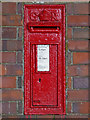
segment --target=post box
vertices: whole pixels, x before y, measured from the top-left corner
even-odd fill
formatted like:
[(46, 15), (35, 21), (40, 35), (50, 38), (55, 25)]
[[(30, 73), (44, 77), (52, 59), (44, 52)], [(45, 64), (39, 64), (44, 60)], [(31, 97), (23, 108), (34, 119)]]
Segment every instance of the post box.
[(25, 97), (24, 102), (24, 112), (26, 115), (35, 114), (65, 114), (65, 5), (25, 5), (24, 8), (24, 94)]

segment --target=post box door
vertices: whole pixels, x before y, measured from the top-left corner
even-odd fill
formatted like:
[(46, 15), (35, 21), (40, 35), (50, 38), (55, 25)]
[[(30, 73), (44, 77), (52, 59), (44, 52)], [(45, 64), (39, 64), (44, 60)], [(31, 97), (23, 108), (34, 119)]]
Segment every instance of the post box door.
[(58, 93), (57, 89), (58, 87), (57, 82), (58, 84), (57, 79), (57, 61), (58, 63), (57, 58), (57, 45), (32, 45), (33, 49), (32, 48), (33, 55), (32, 64), (33, 62), (32, 67), (32, 101), (33, 105), (42, 106), (40, 105), (45, 106), (57, 106), (58, 103), (57, 102)]

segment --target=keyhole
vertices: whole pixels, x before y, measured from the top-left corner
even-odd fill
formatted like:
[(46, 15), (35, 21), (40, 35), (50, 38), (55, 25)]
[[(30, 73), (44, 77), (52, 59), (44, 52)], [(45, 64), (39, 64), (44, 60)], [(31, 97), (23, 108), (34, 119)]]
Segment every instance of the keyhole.
[(39, 78), (39, 84), (41, 82), (41, 78)]

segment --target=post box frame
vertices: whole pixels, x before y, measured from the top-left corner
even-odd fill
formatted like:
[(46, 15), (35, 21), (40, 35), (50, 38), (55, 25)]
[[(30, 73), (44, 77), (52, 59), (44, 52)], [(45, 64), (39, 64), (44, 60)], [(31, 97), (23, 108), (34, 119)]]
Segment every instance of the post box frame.
[[(24, 113), (25, 115), (36, 114), (64, 114), (66, 113), (65, 104), (66, 106), (65, 97), (66, 99), (65, 94), (65, 5), (29, 5), (24, 5)], [(30, 44), (29, 45), (28, 32), (27, 28), (30, 25), (30, 24), (29, 22), (27, 27), (27, 23), (26, 22), (27, 17), (26, 19), (27, 13), (27, 9), (30, 7), (31, 8), (35, 7), (38, 8), (38, 6), (41, 8), (43, 7), (44, 8), (49, 7), (56, 8), (60, 8), (62, 11), (62, 20), (63, 18), (62, 24), (58, 24), (60, 25), (59, 26), (61, 25), (62, 26), (62, 46), (61, 44), (62, 52), (62, 75), (61, 77), (63, 85), (63, 90), (57, 94), (59, 95), (57, 96), (60, 96), (60, 94), (63, 94), (63, 96), (61, 104), (63, 110), (60, 111), (61, 108), (56, 111), (55, 111), (53, 107), (53, 109), (49, 109), (48, 105), (47, 107), (47, 111), (46, 109), (45, 111), (46, 107), (40, 107), (42, 108), (34, 107), (37, 110), (30, 110), (34, 108), (32, 107), (34, 106), (32, 106), (30, 102), (31, 96), (31, 87), (30, 87), (32, 83), (31, 82), (30, 77), (31, 69), (31, 65), (30, 65), (32, 57), (33, 56), (31, 52), (31, 46), (35, 44), (36, 45), (40, 43), (36, 42), (33, 42)], [(56, 22), (55, 25), (53, 21), (51, 21), (43, 24), (46, 25), (52, 24), (54, 26), (58, 26)], [(39, 44), (54, 44), (54, 42), (48, 41), (50, 42), (43, 43), (43, 42)], [(35, 22), (37, 23), (35, 24), (38, 24), (38, 26), (42, 26), (42, 23)], [(34, 30), (30, 28), (29, 29), (32, 33), (36, 31), (32, 31)], [(32, 26), (36, 26), (34, 25), (35, 21), (34, 23), (33, 21)], [(55, 44), (59, 44), (57, 43), (59, 42), (55, 43)], [(58, 31), (59, 30), (55, 31), (58, 32)], [(45, 31), (48, 32), (50, 31)]]

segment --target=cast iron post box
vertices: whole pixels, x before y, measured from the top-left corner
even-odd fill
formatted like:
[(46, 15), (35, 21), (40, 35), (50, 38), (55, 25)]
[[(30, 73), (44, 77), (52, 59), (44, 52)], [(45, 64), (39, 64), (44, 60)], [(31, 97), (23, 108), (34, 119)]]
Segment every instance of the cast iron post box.
[(65, 114), (65, 5), (25, 5), (24, 8), (24, 78), (25, 82), (24, 83), (25, 97), (24, 108), (24, 112), (26, 115), (33, 114)]

